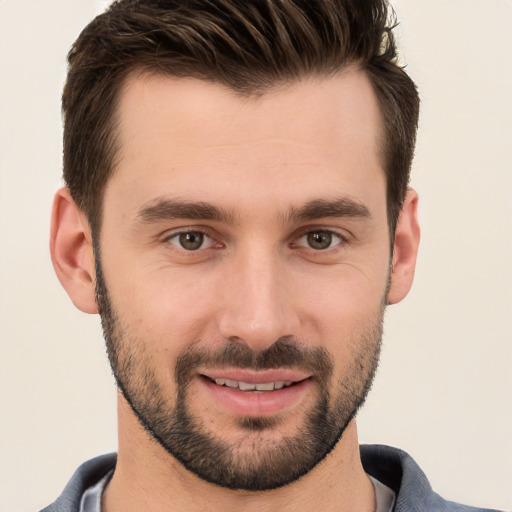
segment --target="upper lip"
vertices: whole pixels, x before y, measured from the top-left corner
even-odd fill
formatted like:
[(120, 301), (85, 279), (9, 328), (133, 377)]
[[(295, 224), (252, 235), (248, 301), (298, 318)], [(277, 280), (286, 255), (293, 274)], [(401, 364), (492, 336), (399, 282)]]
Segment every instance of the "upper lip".
[(311, 377), (311, 374), (300, 371), (289, 369), (279, 369), (263, 370), (259, 371), (242, 369), (213, 369), (202, 371), (198, 373), (212, 380), (219, 379), (225, 379), (252, 384), (275, 382), (285, 381), (298, 382)]

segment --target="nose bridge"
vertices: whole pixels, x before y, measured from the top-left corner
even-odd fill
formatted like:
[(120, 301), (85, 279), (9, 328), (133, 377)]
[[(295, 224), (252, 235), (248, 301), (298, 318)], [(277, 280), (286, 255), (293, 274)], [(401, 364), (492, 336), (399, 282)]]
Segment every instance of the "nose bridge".
[(260, 247), (245, 248), (237, 254), (229, 271), (229, 277), (224, 284), (224, 301), (222, 305), (219, 326), (223, 337), (236, 340), (245, 343), (255, 350), (263, 350), (271, 345), (281, 337), (297, 335), (298, 318), (293, 306), (293, 298), (287, 285), (288, 277), (284, 263), (272, 247)]

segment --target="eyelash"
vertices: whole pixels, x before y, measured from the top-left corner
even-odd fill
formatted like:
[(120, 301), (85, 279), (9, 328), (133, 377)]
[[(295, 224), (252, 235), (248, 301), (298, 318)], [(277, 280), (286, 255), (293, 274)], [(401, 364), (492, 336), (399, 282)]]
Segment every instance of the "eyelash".
[[(330, 254), (335, 253), (342, 249), (348, 242), (347, 237), (336, 231), (330, 229), (314, 228), (310, 228), (301, 232), (296, 236), (294, 236), (292, 242), (288, 243), (290, 248), (302, 248), (311, 251), (315, 254)], [(221, 248), (225, 245), (215, 240), (211, 233), (206, 230), (199, 228), (190, 229), (184, 229), (166, 236), (163, 241), (172, 245), (178, 249), (191, 254), (210, 249)], [(334, 245), (321, 249), (317, 249), (308, 245), (299, 245), (298, 242), (307, 236), (315, 233), (329, 236), (338, 240)], [(179, 242), (179, 238), (183, 235), (190, 235), (192, 234), (202, 235), (203, 239), (199, 247), (195, 249), (187, 249)], [(205, 241), (204, 239), (208, 239), (211, 241), (208, 247), (201, 247)], [(173, 240), (178, 240), (174, 244)]]
[[(200, 250), (211, 249), (213, 245), (224, 246), (220, 242), (216, 242), (216, 241), (206, 230), (198, 228), (183, 230), (173, 233), (165, 237), (163, 241), (169, 243), (177, 248), (185, 251), (191, 253), (197, 252)], [(179, 237), (183, 235), (190, 235), (195, 234), (202, 235), (206, 239), (210, 239), (211, 243), (209, 247), (201, 248), (200, 246), (198, 249), (192, 250), (193, 249), (188, 250), (182, 246), (180, 248), (179, 242), (175, 244), (171, 241), (175, 240), (179, 240)], [(201, 242), (204, 243), (205, 239)]]
[[(317, 254), (327, 254), (337, 252), (348, 243), (347, 237), (336, 231), (328, 229), (324, 229), (320, 228), (314, 229), (309, 228), (308, 230), (304, 232), (298, 237), (293, 240), (296, 240), (289, 245), (292, 247), (302, 247), (309, 250), (313, 251)], [(312, 247), (308, 244), (309, 245), (298, 245), (297, 242), (313, 234), (318, 234), (327, 235), (331, 238), (333, 243), (337, 238), (338, 242), (331, 246), (321, 249)]]

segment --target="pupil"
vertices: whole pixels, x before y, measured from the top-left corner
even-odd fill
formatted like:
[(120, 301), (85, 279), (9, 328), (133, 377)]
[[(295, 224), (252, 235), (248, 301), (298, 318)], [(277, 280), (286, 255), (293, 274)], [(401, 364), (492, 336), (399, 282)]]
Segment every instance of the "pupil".
[(188, 250), (195, 250), (200, 248), (203, 242), (204, 236), (202, 233), (196, 232), (191, 232), (187, 233), (183, 233), (179, 235), (180, 243), (182, 247)]
[(331, 245), (332, 239), (332, 235), (327, 232), (313, 232), (308, 235), (308, 242), (310, 246), (315, 249), (321, 250), (326, 249)]

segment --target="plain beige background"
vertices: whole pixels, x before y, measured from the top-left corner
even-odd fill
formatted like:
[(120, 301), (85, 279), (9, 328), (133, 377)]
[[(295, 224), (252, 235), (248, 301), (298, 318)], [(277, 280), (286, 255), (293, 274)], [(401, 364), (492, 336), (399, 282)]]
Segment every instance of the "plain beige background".
[[(388, 309), (382, 365), (369, 400), (359, 419), (361, 441), (396, 445), (410, 452), (428, 475), (434, 488), (447, 498), (472, 504), (512, 510), (512, 499), (512, 151), (512, 0), (395, 0), (394, 5), (403, 24), (398, 30), (404, 63), (419, 86), (423, 102), (420, 132), (412, 183), (420, 193), (423, 234), (416, 281), (408, 300)], [(37, 511), (58, 495), (76, 467), (89, 457), (116, 449), (115, 390), (105, 356), (98, 318), (76, 311), (53, 275), (47, 247), (50, 207), (53, 193), (60, 184), (61, 162), (61, 129), (59, 99), (65, 72), (65, 53), (83, 26), (107, 3), (94, 0), (0, 0), (0, 241), (0, 512)]]

